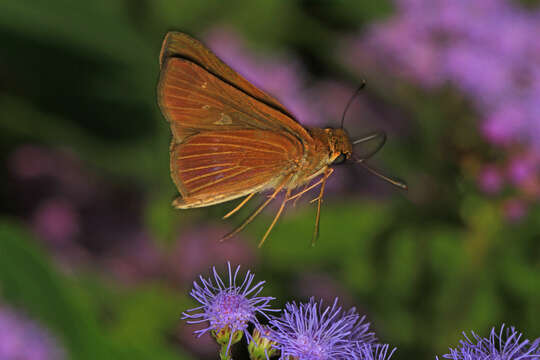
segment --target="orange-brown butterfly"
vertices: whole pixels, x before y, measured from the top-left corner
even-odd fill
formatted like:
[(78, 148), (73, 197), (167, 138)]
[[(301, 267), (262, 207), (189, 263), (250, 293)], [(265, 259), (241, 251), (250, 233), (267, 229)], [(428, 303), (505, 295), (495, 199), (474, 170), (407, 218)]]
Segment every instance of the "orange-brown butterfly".
[[(181, 195), (173, 201), (173, 206), (182, 209), (208, 206), (244, 197), (241, 203), (223, 217), (228, 218), (246, 204), (255, 194), (268, 190), (273, 190), (270, 196), (236, 229), (223, 237), (223, 241), (235, 235), (249, 223), (283, 190), (285, 196), (272, 222), (260, 242), (259, 247), (265, 241), (289, 201), (297, 199), (311, 189), (320, 186), (320, 193), (313, 201), (317, 201), (317, 211), (312, 242), (318, 237), (321, 204), (326, 182), (333, 171), (330, 165), (350, 159), (365, 166), (368, 170), (399, 187), (406, 188), (404, 182), (386, 177), (362, 162), (381, 148), (385, 139), (384, 133), (380, 132), (352, 141), (343, 128), (308, 128), (301, 125), (280, 102), (254, 86), (224, 63), (200, 42), (185, 34), (177, 32), (169, 32), (164, 39), (160, 56), (161, 71), (158, 87), (158, 101), (164, 115), (170, 123), (173, 136), (170, 148), (170, 162), (171, 176)], [(353, 155), (353, 145), (369, 142), (376, 140), (377, 146), (366, 156)], [(292, 191), (301, 186), (305, 188), (293, 195)], [(311, 183), (319, 175), (318, 181)]]

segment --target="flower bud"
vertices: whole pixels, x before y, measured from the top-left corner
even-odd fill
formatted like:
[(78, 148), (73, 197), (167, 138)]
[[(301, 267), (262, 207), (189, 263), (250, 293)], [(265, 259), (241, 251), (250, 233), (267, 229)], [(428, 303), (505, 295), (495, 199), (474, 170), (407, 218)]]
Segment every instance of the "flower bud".
[[(212, 330), (211, 332), (213, 336), (216, 340), (219, 345), (223, 346), (227, 346), (232, 345), (238, 342), (242, 339), (243, 334), (243, 330), (239, 330), (232, 332), (230, 326), (226, 326), (218, 331)], [(232, 339), (230, 338), (232, 333)]]
[(269, 335), (269, 331), (267, 327), (261, 326), (261, 331), (256, 328), (253, 332), (252, 339), (248, 346), (248, 350), (249, 354), (251, 360), (266, 360), (270, 358), (278, 353), (278, 349), (274, 347), (277, 343), (271, 340), (267, 336)]

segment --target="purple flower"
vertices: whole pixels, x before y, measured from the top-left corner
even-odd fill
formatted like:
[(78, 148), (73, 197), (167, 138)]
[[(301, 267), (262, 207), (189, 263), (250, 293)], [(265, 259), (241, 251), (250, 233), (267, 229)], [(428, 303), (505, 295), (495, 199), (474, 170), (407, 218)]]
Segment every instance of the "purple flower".
[(57, 341), (44, 329), (37, 324), (20, 314), (13, 311), (0, 303), (0, 359), (57, 360), (66, 358), (64, 352)]
[(356, 350), (354, 354), (354, 359), (361, 360), (389, 360), (392, 356), (396, 349), (397, 348), (393, 348), (389, 351), (389, 344), (363, 344), (359, 343)]
[(213, 271), (213, 279), (200, 277), (201, 284), (194, 282), (190, 295), (202, 305), (182, 313), (182, 319), (188, 319), (189, 324), (208, 322), (208, 326), (194, 332), (199, 336), (209, 331), (217, 333), (221, 331), (227, 332), (229, 341), (232, 341), (233, 336), (237, 331), (245, 332), (248, 342), (252, 339), (249, 332), (245, 331), (250, 323), (259, 328), (260, 325), (255, 315), (260, 314), (270, 319), (265, 312), (275, 311), (268, 306), (273, 297), (264, 297), (256, 296), (262, 291), (265, 281), (261, 281), (252, 286), (254, 276), (249, 270), (240, 286), (235, 283), (241, 266), (237, 266), (233, 273), (230, 263), (228, 263), (229, 282), (227, 286), (217, 273), (214, 266)]
[(514, 327), (506, 328), (503, 324), (499, 332), (493, 327), (488, 338), (483, 338), (473, 332), (471, 337), (468, 337), (466, 333), (463, 333), (465, 340), (460, 341), (461, 346), (457, 348), (450, 348), (450, 353), (443, 355), (444, 358), (455, 360), (531, 360), (540, 358), (540, 338), (531, 343), (528, 339), (522, 339), (522, 334), (517, 332)]
[(368, 343), (374, 341), (374, 335), (368, 331), (369, 324), (363, 323), (364, 317), (360, 319), (354, 308), (345, 313), (337, 304), (337, 297), (331, 307), (323, 308), (323, 301), (317, 302), (312, 297), (308, 303), (288, 303), (281, 316), (273, 318), (270, 322), (271, 329), (270, 338), (279, 345), (275, 346), (280, 350), (282, 359), (316, 360), (323, 359), (349, 359), (358, 343)]

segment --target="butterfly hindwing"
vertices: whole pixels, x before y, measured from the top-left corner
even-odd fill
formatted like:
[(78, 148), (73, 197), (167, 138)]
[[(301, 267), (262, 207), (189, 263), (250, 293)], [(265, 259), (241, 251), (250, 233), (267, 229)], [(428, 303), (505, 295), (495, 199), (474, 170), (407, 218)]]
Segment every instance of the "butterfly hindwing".
[(253, 192), (263, 191), (274, 186), (283, 177), (293, 171), (296, 164), (295, 160), (299, 157), (302, 152), (301, 144), (292, 138), (285, 138), (272, 132), (257, 130), (236, 130), (231, 131), (207, 132), (195, 135), (187, 139), (184, 143), (171, 145), (171, 174), (183, 198), (182, 203), (177, 203), (177, 207), (191, 207), (206, 206), (234, 199)]

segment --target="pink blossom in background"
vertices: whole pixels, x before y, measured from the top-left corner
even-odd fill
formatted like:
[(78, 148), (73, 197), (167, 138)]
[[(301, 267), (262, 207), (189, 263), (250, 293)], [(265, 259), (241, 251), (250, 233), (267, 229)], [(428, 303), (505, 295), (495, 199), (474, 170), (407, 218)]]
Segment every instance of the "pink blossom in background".
[(79, 215), (77, 211), (69, 200), (61, 198), (50, 198), (38, 204), (32, 217), (32, 226), (37, 236), (57, 246), (64, 245), (74, 240), (75, 236), (77, 236), (80, 230), (79, 223)]
[(54, 172), (55, 163), (56, 159), (49, 152), (45, 151), (41, 147), (30, 145), (23, 145), (18, 148), (11, 154), (8, 165), (15, 176), (21, 179), (29, 179), (39, 177), (39, 176), (50, 175)]
[(518, 103), (510, 103), (509, 101), (505, 101), (494, 109), (487, 110), (487, 114), (484, 120), (480, 125), (480, 130), (483, 136), (491, 143), (502, 147), (507, 147), (517, 140), (523, 141), (524, 139), (519, 135), (521, 130), (526, 123), (526, 115)]
[(502, 187), (504, 183), (503, 176), (500, 170), (492, 166), (485, 166), (480, 172), (477, 179), (478, 184), (481, 190), (486, 193), (491, 194), (495, 194), (501, 191)]
[(540, 162), (536, 159), (532, 157), (518, 156), (513, 157), (515, 158), (510, 159), (507, 172), (511, 182), (516, 185), (519, 186), (528, 182), (532, 180), (536, 176), (540, 173)]
[(507, 199), (503, 204), (503, 213), (506, 219), (511, 222), (517, 222), (521, 220), (525, 216), (527, 212), (527, 206), (522, 200), (516, 199)]

